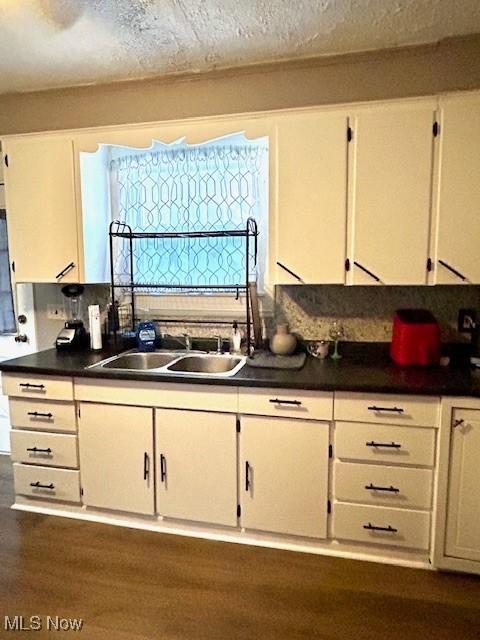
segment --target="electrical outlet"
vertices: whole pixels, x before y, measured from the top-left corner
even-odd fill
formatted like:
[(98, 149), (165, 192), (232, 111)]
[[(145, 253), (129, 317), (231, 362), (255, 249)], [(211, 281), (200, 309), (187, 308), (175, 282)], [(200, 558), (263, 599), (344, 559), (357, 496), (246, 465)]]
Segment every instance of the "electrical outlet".
[(62, 305), (48, 304), (47, 307), (47, 319), (52, 320), (57, 320), (66, 321), (66, 316), (65, 311)]
[(471, 333), (473, 329), (476, 322), (476, 309), (460, 309), (458, 315), (458, 332), (463, 333)]

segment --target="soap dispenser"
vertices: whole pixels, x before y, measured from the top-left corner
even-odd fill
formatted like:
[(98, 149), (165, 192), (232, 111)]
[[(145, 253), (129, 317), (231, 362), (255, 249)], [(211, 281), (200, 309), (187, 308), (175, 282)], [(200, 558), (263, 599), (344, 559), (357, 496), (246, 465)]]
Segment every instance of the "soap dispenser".
[(232, 326), (231, 343), (231, 349), (232, 353), (239, 353), (241, 349), (241, 341), (242, 337), (240, 329), (238, 327), (238, 322), (234, 321)]

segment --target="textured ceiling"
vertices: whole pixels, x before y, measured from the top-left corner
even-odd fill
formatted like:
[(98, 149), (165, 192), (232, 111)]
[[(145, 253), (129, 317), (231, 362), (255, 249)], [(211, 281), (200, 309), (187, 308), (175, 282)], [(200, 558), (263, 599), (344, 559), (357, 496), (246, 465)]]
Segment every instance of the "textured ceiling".
[(174, 73), (207, 71), (212, 69), (261, 62), (349, 52), (431, 42), (447, 37), (480, 32), (480, 0), (0, 0), (0, 93), (158, 76)]

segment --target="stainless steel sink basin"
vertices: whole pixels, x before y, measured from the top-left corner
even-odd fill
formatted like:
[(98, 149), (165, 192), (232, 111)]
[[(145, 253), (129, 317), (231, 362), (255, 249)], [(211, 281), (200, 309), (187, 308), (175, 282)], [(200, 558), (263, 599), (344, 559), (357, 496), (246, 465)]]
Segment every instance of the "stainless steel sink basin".
[(166, 365), (178, 358), (178, 354), (173, 353), (155, 352), (133, 352), (131, 353), (122, 354), (103, 364), (103, 368), (116, 369), (141, 370), (148, 370), (157, 369)]
[(246, 358), (242, 356), (233, 356), (229, 354), (209, 354), (198, 351), (172, 350), (168, 351), (140, 352), (131, 350), (109, 358), (89, 367), (90, 368), (98, 368), (113, 369), (119, 371), (131, 371), (161, 374), (180, 375), (191, 375), (201, 377), (213, 377), (217, 376), (226, 377), (234, 376), (246, 363)]
[(208, 355), (188, 356), (184, 356), (167, 367), (168, 371), (183, 373), (188, 373), (214, 375), (222, 374), (235, 375), (245, 363), (245, 358), (238, 356), (206, 354)]

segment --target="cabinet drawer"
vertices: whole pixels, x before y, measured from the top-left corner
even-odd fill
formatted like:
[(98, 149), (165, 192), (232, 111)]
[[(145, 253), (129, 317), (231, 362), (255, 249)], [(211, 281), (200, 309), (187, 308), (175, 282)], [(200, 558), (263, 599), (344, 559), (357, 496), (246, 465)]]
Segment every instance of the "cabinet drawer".
[(380, 465), (374, 465), (347, 463), (336, 461), (334, 465), (334, 498), (339, 501), (363, 503), (397, 507), (424, 509), (428, 510), (431, 508), (433, 471), (428, 469), (421, 469)]
[(78, 468), (77, 437), (73, 435), (55, 434), (51, 434), (42, 432), (11, 430), (11, 457), (14, 462), (19, 462), (42, 465), (74, 468)]
[(335, 422), (335, 455), (336, 459), (403, 464), (418, 466), (433, 466), (435, 458), (435, 430), (423, 428), (408, 428), (394, 425), (374, 424), (365, 424), (349, 422)]
[(43, 376), (24, 374), (16, 374), (8, 373), (3, 375), (3, 393), (8, 396), (38, 398), (58, 400), (73, 400), (73, 382), (72, 378), (52, 376)]
[(373, 395), (344, 393), (340, 392), (335, 394), (335, 420), (355, 421), (388, 424), (428, 426), (434, 427), (438, 424), (439, 398), (395, 395)]
[(428, 550), (430, 537), (430, 512), (414, 511), (373, 506), (345, 504), (340, 502), (333, 505), (333, 538), (341, 540), (349, 540), (366, 543), (404, 547), (422, 550)]
[(53, 431), (76, 432), (77, 428), (75, 406), (73, 402), (50, 401), (15, 398), (10, 398), (9, 402), (10, 410), (10, 419), (13, 427), (44, 431)]
[(37, 498), (55, 500), (69, 502), (80, 502), (80, 494), (79, 471), (13, 463), (14, 483), (16, 494)]
[(272, 389), (249, 389), (239, 388), (239, 413), (294, 418), (312, 419), (330, 421), (333, 416), (333, 393), (298, 390)]

